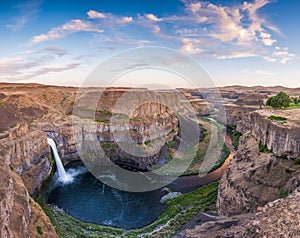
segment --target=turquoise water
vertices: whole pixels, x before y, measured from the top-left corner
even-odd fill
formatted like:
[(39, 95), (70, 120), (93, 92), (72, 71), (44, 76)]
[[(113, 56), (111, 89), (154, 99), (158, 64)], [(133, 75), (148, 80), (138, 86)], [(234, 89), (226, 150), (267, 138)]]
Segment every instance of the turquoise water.
[(153, 191), (141, 193), (135, 193), (122, 191), (109, 187), (98, 180), (81, 165), (67, 169), (67, 173), (73, 173), (73, 182), (66, 184), (59, 182), (56, 175), (52, 178), (52, 184), (45, 194), (48, 204), (54, 204), (60, 208), (61, 208), (68, 214), (82, 221), (122, 228), (127, 229), (139, 228), (151, 223), (156, 220), (167, 207), (165, 204), (161, 204), (160, 201), (162, 194), (161, 189)]

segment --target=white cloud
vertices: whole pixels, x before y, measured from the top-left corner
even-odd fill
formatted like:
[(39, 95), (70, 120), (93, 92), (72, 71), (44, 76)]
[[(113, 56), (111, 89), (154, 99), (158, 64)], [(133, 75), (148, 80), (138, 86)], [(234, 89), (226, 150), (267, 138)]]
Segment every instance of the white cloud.
[(24, 52), (27, 54), (36, 54), (48, 52), (52, 53), (60, 57), (61, 57), (68, 54), (69, 53), (65, 50), (54, 46), (50, 46), (46, 47), (42, 49), (35, 50), (31, 50)]
[(6, 27), (7, 27), (13, 31), (18, 31), (23, 29), (29, 21), (37, 15), (39, 11), (40, 7), (43, 2), (43, 0), (29, 0), (31, 1), (27, 1), (24, 3), (19, 4), (17, 7), (19, 10), (19, 16), (18, 16), (13, 19), (14, 22), (15, 23), (6, 25)]
[(267, 33), (263, 32), (261, 32), (260, 35), (261, 39), (262, 37), (261, 41), (267, 46), (271, 46), (276, 42), (278, 41), (276, 40), (271, 38), (271, 35)]
[(276, 62), (276, 59), (271, 57), (265, 56), (262, 58), (267, 62), (272, 63)]
[[(263, 7), (274, 1), (272, 0), (254, 0), (251, 2), (237, 3), (229, 5), (215, 4), (204, 1), (182, 0), (185, 4), (187, 16), (175, 17), (175, 16), (163, 18), (167, 21), (173, 19), (179, 26), (181, 22), (184, 24), (185, 32), (189, 32), (189, 28), (184, 22), (189, 24), (192, 22), (190, 29), (198, 27), (199, 31), (197, 33), (199, 37), (208, 39), (216, 45), (220, 45), (219, 41), (236, 51), (240, 51), (239, 48), (247, 49), (252, 51), (256, 50), (257, 54), (262, 52), (264, 47), (273, 45), (278, 41), (273, 37), (273, 33), (280, 34), (280, 31), (269, 23), (257, 12)], [(229, 53), (228, 57), (225, 54), (225, 58), (229, 58), (233, 56)], [(179, 30), (176, 32), (183, 32)]]
[(98, 12), (94, 10), (91, 10), (87, 12), (88, 17), (92, 19), (98, 19), (96, 18), (101, 19), (102, 19), (106, 17), (105, 13)]
[(266, 70), (257, 70), (254, 72), (258, 75), (269, 76), (274, 76), (274, 73), (271, 72)]
[(273, 63), (278, 62), (282, 64), (291, 63), (291, 61), (297, 57), (295, 54), (291, 53), (289, 53), (289, 51), (288, 47), (283, 48), (277, 47), (276, 46), (274, 51), (271, 57), (263, 57), (263, 58), (266, 62), (270, 62)]
[(219, 59), (230, 59), (245, 58), (258, 56), (256, 54), (252, 52), (242, 51), (240, 52), (234, 52), (224, 55), (219, 56), (217, 55), (215, 56)]
[(152, 21), (157, 22), (164, 20), (162, 18), (158, 18), (158, 17), (152, 14), (145, 14), (146, 18)]
[(273, 57), (277, 58), (278, 61), (283, 64), (290, 63), (295, 57), (296, 59), (296, 55), (288, 52), (288, 47), (283, 48), (277, 47), (275, 47), (275, 49), (273, 53)]
[(182, 53), (193, 54), (200, 54), (204, 52), (204, 50), (199, 47), (201, 45), (202, 41), (197, 39), (183, 38), (181, 41), (181, 46), (180, 50)]
[(16, 76), (20, 74), (24, 71), (29, 70), (33, 68), (39, 67), (42, 64), (51, 62), (54, 58), (53, 56), (45, 55), (44, 55), (37, 58), (28, 59), (20, 57), (10, 58), (4, 58), (0, 59), (0, 74), (5, 75), (14, 75)]
[(151, 32), (156, 34), (160, 32), (160, 27), (156, 25), (154, 25), (152, 30), (153, 31)]
[(76, 20), (72, 20), (58, 27), (56, 27), (52, 28), (49, 32), (45, 34), (41, 34), (34, 37), (33, 36), (32, 42), (35, 43), (63, 38), (68, 35), (73, 33), (80, 32), (96, 32), (100, 33), (104, 31), (98, 27), (99, 26), (93, 24), (90, 22), (84, 21), (77, 19)]
[(126, 17), (121, 17), (119, 20), (120, 23), (128, 23), (133, 22), (133, 18), (132, 17), (124, 16)]
[(32, 79), (36, 77), (37, 77), (49, 74), (50, 73), (59, 73), (65, 71), (75, 69), (77, 68), (82, 64), (78, 63), (69, 63), (71, 64), (61, 65), (42, 67), (38, 68), (38, 69), (31, 72), (22, 74), (17, 76), (10, 76), (6, 77), (6, 80), (11, 81), (16, 81)]
[(99, 12), (94, 10), (90, 10), (87, 12), (88, 18), (92, 19), (96, 19), (101, 20), (104, 26), (109, 27), (118, 27), (118, 24), (125, 24), (133, 22), (133, 17), (129, 16), (119, 16), (111, 13), (107, 13)]
[(255, 70), (244, 69), (242, 72), (242, 73), (247, 74), (253, 74), (261, 76), (274, 76), (275, 74), (273, 72), (266, 70), (259, 69)]
[(191, 3), (189, 6), (189, 10), (194, 13), (198, 12), (200, 10), (201, 6), (202, 6), (200, 2), (196, 2), (198, 3)]

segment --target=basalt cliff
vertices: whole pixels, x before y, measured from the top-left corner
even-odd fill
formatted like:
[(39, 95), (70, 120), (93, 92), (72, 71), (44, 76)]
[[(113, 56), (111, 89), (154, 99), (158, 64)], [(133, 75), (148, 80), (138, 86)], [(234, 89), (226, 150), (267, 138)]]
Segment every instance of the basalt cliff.
[[(91, 108), (92, 100), (83, 98), (83, 103), (73, 110), (78, 89), (70, 87), (58, 87), (39, 85), (0, 84), (0, 179), (1, 183), (0, 196), (0, 237), (39, 237), (37, 226), (43, 228), (43, 237), (57, 237), (55, 230), (49, 219), (41, 208), (35, 201), (43, 183), (50, 175), (54, 164), (46, 137), (54, 138), (64, 164), (80, 159), (73, 127), (74, 123), (79, 122), (78, 126), (86, 137), (81, 139), (103, 144), (112, 161), (120, 166), (143, 170), (148, 170), (160, 160), (160, 151), (151, 157), (141, 158), (132, 156), (120, 151), (115, 145), (114, 134), (119, 129), (117, 125), (111, 125), (110, 120), (113, 115), (112, 107), (129, 89), (113, 88), (105, 91), (100, 104)], [(226, 237), (275, 237), (276, 229), (281, 229), (282, 236), (298, 237), (297, 228), (299, 217), (299, 201), (300, 171), (299, 165), (300, 149), (300, 140), (299, 109), (280, 111), (274, 111), (267, 109), (259, 110), (266, 97), (283, 88), (266, 89), (261, 87), (255, 88), (230, 87), (220, 89), (224, 102), (218, 102), (208, 88), (205, 100), (193, 90), (181, 90), (194, 108), (197, 115), (208, 115), (211, 108), (224, 103), (228, 124), (237, 126), (237, 130), (242, 133), (238, 150), (220, 181), (217, 206), (221, 216), (213, 217), (203, 217), (203, 224), (181, 231), (177, 237), (206, 237), (214, 237), (218, 235)], [(141, 146), (151, 147), (156, 139), (162, 139), (167, 142), (180, 132), (177, 115), (170, 108), (153, 103), (142, 104), (134, 111), (132, 118), (128, 118), (128, 130), (132, 139)], [(150, 128), (153, 123), (166, 129), (153, 133)], [(270, 120), (271, 116), (284, 117), (285, 121)], [(165, 98), (171, 102), (175, 97), (171, 94)], [(299, 91), (288, 89), (292, 92), (298, 93)], [(80, 119), (74, 122), (74, 116)], [(90, 123), (81, 123), (87, 119)], [(140, 94), (145, 89), (138, 89)], [(261, 97), (256, 97), (257, 92)]]
[[(53, 170), (54, 163), (49, 146), (47, 142), (47, 136), (54, 139), (64, 164), (80, 159), (74, 133), (74, 127), (83, 131), (84, 139), (97, 145), (101, 143), (112, 161), (120, 166), (140, 170), (148, 170), (159, 161), (161, 150), (149, 157), (139, 157), (130, 155), (123, 152), (116, 146), (114, 135), (116, 131), (124, 129), (110, 123), (113, 107), (120, 97), (131, 89), (114, 88), (104, 91), (99, 104), (95, 103), (95, 107), (90, 107), (92, 101), (91, 97), (86, 97), (98, 89), (91, 89), (83, 95), (82, 105), (78, 105), (77, 110), (73, 110), (78, 89), (70, 87), (59, 87), (30, 84), (26, 85), (10, 84), (0, 84), (0, 161), (1, 165), (0, 179), (1, 183), (0, 198), (0, 237), (38, 237), (41, 232), (38, 228), (42, 229), (43, 237), (57, 237), (55, 230), (49, 219), (41, 208), (34, 200), (38, 195), (42, 185), (47, 179)], [(133, 112), (131, 118), (126, 118), (130, 138), (142, 147), (154, 146), (147, 144), (162, 138), (164, 144), (173, 139), (179, 130), (177, 117), (168, 106), (152, 102), (139, 105)], [(197, 115), (208, 114), (208, 107), (204, 101), (200, 99), (191, 102)], [(155, 95), (169, 102), (178, 102), (172, 93), (164, 92)], [(135, 89), (137, 100), (146, 94), (150, 95), (154, 93), (145, 89)], [(164, 130), (150, 130), (153, 124), (161, 126)], [(125, 136), (120, 140), (127, 140)], [(74, 120), (75, 116), (78, 120)]]

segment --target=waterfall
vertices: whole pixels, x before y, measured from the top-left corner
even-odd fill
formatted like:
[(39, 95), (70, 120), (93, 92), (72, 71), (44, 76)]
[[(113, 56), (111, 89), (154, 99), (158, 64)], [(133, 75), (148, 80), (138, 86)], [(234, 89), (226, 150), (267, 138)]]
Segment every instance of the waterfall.
[(53, 139), (49, 138), (47, 138), (49, 144), (51, 148), (52, 149), (56, 164), (59, 177), (60, 180), (64, 182), (68, 181), (70, 180), (69, 176), (67, 176), (66, 172), (63, 165), (58, 153), (56, 145)]

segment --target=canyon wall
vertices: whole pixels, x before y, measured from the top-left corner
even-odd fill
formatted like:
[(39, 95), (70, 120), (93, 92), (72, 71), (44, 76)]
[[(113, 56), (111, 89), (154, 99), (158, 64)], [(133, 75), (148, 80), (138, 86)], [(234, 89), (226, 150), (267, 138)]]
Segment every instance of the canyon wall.
[[(286, 110), (275, 110), (271, 109), (269, 110), (262, 110), (251, 113), (243, 118), (237, 125), (237, 131), (244, 133), (250, 131), (253, 136), (258, 140), (258, 142), (264, 145), (267, 145), (268, 149), (278, 156), (286, 155), (295, 158), (300, 157), (300, 109)], [(272, 116), (275, 116), (285, 118), (287, 119), (284, 121), (272, 120), (268, 119)]]
[(48, 237), (57, 237), (55, 230), (50, 221), (43, 211), (39, 206), (30, 196), (36, 194), (42, 183), (48, 177), (51, 167), (48, 159), (49, 149), (44, 132), (33, 131), (29, 131), (28, 125), (24, 123), (14, 129), (9, 131), (6, 138), (2, 138), (0, 145), (0, 181), (1, 185), (0, 196), (0, 237), (38, 237), (36, 226), (41, 226), (44, 234)]
[[(257, 111), (250, 114), (242, 121), (239, 122), (237, 130), (244, 133), (240, 138), (238, 150), (236, 154), (229, 164), (220, 182), (218, 196), (217, 206), (220, 214), (227, 215), (233, 215), (251, 212), (255, 212), (257, 208), (263, 206), (269, 202), (275, 200), (300, 186), (300, 166), (295, 159), (300, 153), (299, 126), (297, 120), (299, 109), (279, 111), (269, 110)], [(287, 119), (285, 123), (268, 119), (271, 115), (283, 116)], [(268, 145), (269, 151), (266, 150), (264, 144)]]

